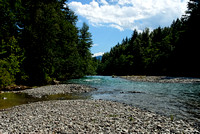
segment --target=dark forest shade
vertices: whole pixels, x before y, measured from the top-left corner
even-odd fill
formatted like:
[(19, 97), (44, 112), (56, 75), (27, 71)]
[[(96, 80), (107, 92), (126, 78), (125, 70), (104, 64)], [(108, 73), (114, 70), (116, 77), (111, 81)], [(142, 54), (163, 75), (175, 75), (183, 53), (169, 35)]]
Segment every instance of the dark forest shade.
[(77, 17), (68, 7), (65, 0), (15, 0), (17, 1), (9, 0), (0, 0), (0, 88), (16, 83), (22, 83), (34, 85), (50, 83), (54, 79), (60, 80), (65, 79), (82, 77), (93, 70), (91, 54), (89, 50), (92, 44), (91, 35), (88, 31), (89, 27), (84, 23), (82, 28), (80, 29), (76, 27)]

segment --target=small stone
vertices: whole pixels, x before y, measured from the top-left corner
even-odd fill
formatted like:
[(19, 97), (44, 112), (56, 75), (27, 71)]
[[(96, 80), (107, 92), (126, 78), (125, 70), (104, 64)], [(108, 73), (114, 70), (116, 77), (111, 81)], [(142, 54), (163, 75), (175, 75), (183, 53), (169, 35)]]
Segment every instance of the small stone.
[(162, 126), (158, 125), (157, 124), (157, 129), (161, 130), (162, 128)]
[(128, 133), (128, 130), (126, 129), (122, 129), (123, 134), (124, 133)]
[[(172, 122), (166, 117), (162, 117), (158, 115), (154, 114), (150, 112), (146, 112), (120, 103), (100, 100), (57, 100), (55, 101), (49, 101), (39, 102), (17, 106), (6, 111), (0, 111), (0, 132), (15, 133), (36, 133), (37, 130), (39, 134), (40, 133), (67, 133), (76, 133), (80, 132), (93, 133), (146, 133), (144, 132), (153, 133), (175, 133), (173, 132), (189, 133), (200, 132), (194, 128), (187, 123), (181, 120), (177, 122)], [(134, 122), (129, 120), (130, 116), (134, 118)]]

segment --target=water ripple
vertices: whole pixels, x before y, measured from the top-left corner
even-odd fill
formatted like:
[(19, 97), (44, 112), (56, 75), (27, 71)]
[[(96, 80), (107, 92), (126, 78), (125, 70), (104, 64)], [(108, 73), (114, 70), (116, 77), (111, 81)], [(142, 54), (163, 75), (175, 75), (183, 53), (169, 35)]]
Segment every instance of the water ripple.
[(190, 83), (164, 83), (142, 82), (135, 82), (119, 78), (113, 78), (109, 76), (88, 76), (81, 79), (72, 80), (68, 82), (88, 85), (99, 89), (90, 93), (93, 99), (98, 99), (111, 100), (121, 102), (132, 105), (155, 112), (160, 114), (169, 116), (173, 115), (174, 117), (188, 120), (200, 122), (200, 84), (194, 83), (196, 84)]

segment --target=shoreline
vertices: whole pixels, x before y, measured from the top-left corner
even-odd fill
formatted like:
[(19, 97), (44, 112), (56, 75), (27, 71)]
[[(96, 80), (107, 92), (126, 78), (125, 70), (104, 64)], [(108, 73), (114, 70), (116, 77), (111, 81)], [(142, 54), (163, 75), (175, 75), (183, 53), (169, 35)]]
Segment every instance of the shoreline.
[(146, 111), (141, 110), (137, 108), (127, 105), (121, 103), (101, 100), (58, 100), (54, 101), (48, 101), (26, 104), (7, 109), (0, 113), (0, 133), (65, 133), (128, 133), (199, 133), (199, 130), (195, 129), (191, 124), (182, 120), (175, 120), (172, 118), (159, 115)]
[(29, 89), (18, 91), (13, 91), (16, 92), (25, 93), (32, 96), (36, 98), (41, 98), (43, 96), (48, 95), (65, 94), (79, 93), (83, 93), (90, 92), (98, 89), (92, 87), (79, 84), (59, 84), (57, 85), (53, 85), (43, 86), (35, 88)]
[[(42, 101), (26, 104), (24, 104), (5, 109), (0, 112), (0, 133), (79, 133), (145, 133), (199, 133), (200, 131), (199, 126), (196, 125), (195, 122), (189, 122), (184, 120), (176, 119), (172, 116), (170, 117), (164, 116), (122, 103), (102, 100), (90, 100), (92, 99), (84, 100), (60, 100)], [(76, 84), (61, 84), (59, 85), (52, 85), (39, 87), (15, 92), (16, 93), (20, 92), (29, 94), (31, 96), (39, 98), (45, 95), (50, 95), (64, 93), (78, 93), (89, 92), (98, 89), (87, 86)]]
[(98, 89), (94, 88), (91, 88), (93, 87), (83, 85), (75, 84), (60, 84), (58, 85), (50, 85), (38, 87), (30, 89), (21, 90), (17, 91), (1, 91), (0, 94), (0, 111), (5, 109), (24, 104), (33, 103), (41, 101), (60, 100), (68, 100), (87, 99), (91, 97), (87, 93)]
[(149, 82), (164, 83), (200, 83), (200, 78), (196, 78), (184, 77), (177, 77), (161, 76), (154, 76), (138, 75), (133, 75), (131, 76), (118, 76), (121, 78), (133, 81), (142, 82)]

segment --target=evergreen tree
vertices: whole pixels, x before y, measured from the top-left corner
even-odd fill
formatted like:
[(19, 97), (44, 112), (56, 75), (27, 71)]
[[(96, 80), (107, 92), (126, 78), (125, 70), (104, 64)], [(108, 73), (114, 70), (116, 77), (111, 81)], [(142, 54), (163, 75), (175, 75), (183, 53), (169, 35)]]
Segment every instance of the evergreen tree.
[(82, 59), (80, 60), (82, 61), (80, 67), (81, 71), (79, 71), (83, 73), (83, 75), (88, 74), (89, 74), (89, 71), (90, 73), (92, 69), (93, 71), (92, 61), (91, 55), (92, 55), (90, 51), (91, 50), (89, 50), (92, 45), (92, 38), (91, 40), (92, 36), (91, 33), (89, 31), (89, 26), (85, 23), (83, 23), (83, 25), (81, 29), (79, 31), (79, 40), (78, 47), (79, 53)]
[(197, 33), (200, 31), (200, 25), (199, 27), (200, 21), (200, 11), (199, 0), (190, 0), (188, 3), (188, 9), (185, 16), (183, 16), (182, 20), (179, 25), (181, 25), (177, 32), (175, 33), (179, 33), (176, 35), (180, 38), (177, 38), (176, 46), (174, 56), (174, 63), (176, 66), (176, 70), (174, 71), (181, 75), (195, 76), (199, 77), (199, 70), (200, 66), (197, 61), (198, 61), (199, 57), (199, 39), (198, 40), (199, 37)]
[(190, 0), (188, 4), (188, 9), (183, 17), (172, 22), (171, 26), (163, 28), (159, 27), (150, 32), (148, 28), (141, 33), (138, 33), (135, 29), (132, 36), (130, 39), (123, 39), (121, 44), (117, 44), (115, 47), (111, 48), (110, 52), (103, 55), (102, 63), (100, 67), (102, 74), (113, 75), (111, 74), (124, 75), (140, 74), (151, 75), (160, 75), (191, 76), (195, 76), (199, 77), (199, 70), (200, 66), (197, 62), (199, 58), (199, 38), (197, 33), (200, 31), (200, 13), (199, 0)]
[(77, 17), (74, 13), (66, 4), (66, 0), (26, 0), (18, 0), (14, 1), (10, 0), (0, 0), (0, 63), (1, 61), (0, 70), (0, 88), (15, 83), (22, 83), (23, 80), (29, 80), (25, 82), (32, 85), (38, 85), (49, 83), (54, 79), (64, 80), (65, 79), (82, 77), (87, 74), (94, 73), (95, 62), (93, 62), (89, 49), (92, 44), (91, 35), (88, 31), (89, 27), (84, 23), (82, 28), (80, 30), (76, 27)]
[(18, 17), (20, 13), (21, 8), (22, 9), (20, 0), (13, 1), (11, 0), (0, 0), (0, 88), (4, 88), (7, 86), (14, 85), (16, 81), (17, 78), (19, 82), (20, 80), (25, 80), (27, 77), (24, 72), (22, 68), (23, 61), (25, 57), (24, 58), (24, 53), (23, 49), (20, 48), (18, 40), (19, 38), (20, 33), (20, 29), (18, 25), (19, 19)]

